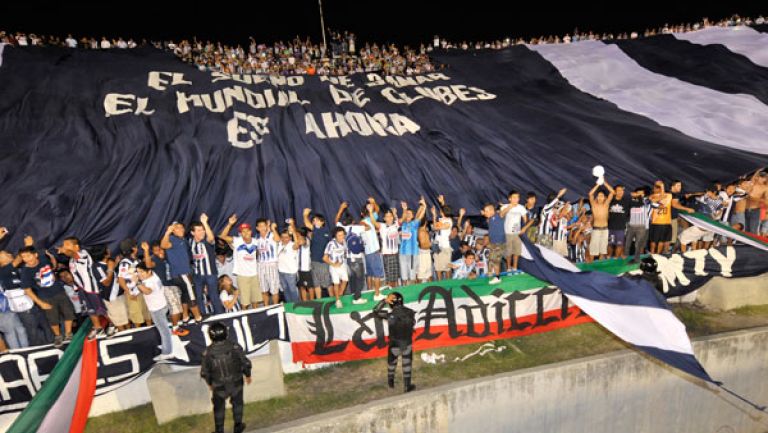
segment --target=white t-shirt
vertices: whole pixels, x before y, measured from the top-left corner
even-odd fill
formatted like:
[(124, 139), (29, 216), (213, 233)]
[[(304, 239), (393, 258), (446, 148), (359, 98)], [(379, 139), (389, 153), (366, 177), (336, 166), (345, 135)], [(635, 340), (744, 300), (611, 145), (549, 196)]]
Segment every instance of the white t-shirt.
[(299, 272), (311, 272), (311, 263), (310, 242), (311, 242), (309, 238), (305, 238), (305, 244), (300, 247), (298, 261), (299, 259)]
[(224, 275), (228, 276), (232, 279), (234, 287), (237, 287), (236, 282), (234, 271), (233, 272), (234, 266), (234, 261), (233, 257), (226, 257), (224, 263), (219, 262), (218, 257), (215, 262), (217, 271), (217, 275), (220, 277)]
[(384, 223), (380, 223), (380, 231), (382, 242), (381, 252), (386, 255), (399, 254), (399, 241), (400, 237), (399, 232), (399, 226), (396, 222), (389, 226)]
[(160, 310), (167, 306), (167, 302), (165, 297), (163, 284), (158, 276), (153, 271), (152, 274), (148, 279), (142, 281), (142, 284), (146, 287), (152, 290), (151, 293), (144, 293), (144, 298), (148, 309), (153, 312)]
[(446, 227), (440, 230), (439, 229), (436, 239), (439, 246), (441, 250), (451, 250), (450, 241), (450, 234), (453, 223), (452, 218), (442, 218), (438, 221)]
[(8, 300), (11, 311), (17, 313), (26, 312), (34, 307), (34, 303), (31, 298), (27, 296), (23, 289), (11, 289), (3, 291)]
[[(522, 218), (528, 213), (525, 207), (517, 203), (511, 210), (509, 210), (505, 216), (504, 227), (505, 234), (515, 234), (519, 233), (522, 226)], [(509, 204), (505, 206), (502, 210), (509, 206)]]
[(280, 273), (291, 274), (298, 274), (298, 250), (294, 250), (294, 241), (290, 241), (286, 244), (280, 243), (278, 246), (278, 270)]
[[(231, 301), (235, 299), (234, 294), (231, 294), (225, 290), (221, 289), (219, 296), (222, 303)], [(232, 312), (241, 311), (241, 308), (238, 302), (235, 302), (235, 303), (231, 309), (226, 309), (226, 312)]]
[(233, 269), (234, 275), (249, 276), (254, 276), (257, 274), (258, 248), (253, 237), (249, 243), (245, 243), (241, 236), (234, 237), (232, 242), (234, 263)]

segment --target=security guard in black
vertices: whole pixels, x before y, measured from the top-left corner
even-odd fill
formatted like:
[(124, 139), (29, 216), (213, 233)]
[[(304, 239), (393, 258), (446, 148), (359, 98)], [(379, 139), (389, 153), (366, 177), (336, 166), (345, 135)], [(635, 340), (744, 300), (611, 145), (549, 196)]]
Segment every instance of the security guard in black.
[(240, 345), (227, 339), (227, 327), (221, 323), (213, 323), (208, 330), (212, 343), (204, 352), (202, 357), (201, 376), (208, 385), (212, 392), (212, 400), (214, 412), (215, 433), (224, 433), (225, 406), (226, 400), (230, 399), (235, 424), (234, 433), (241, 433), (246, 429), (242, 421), (243, 413), (243, 393), (244, 383), (251, 384), (251, 362), (245, 355), (244, 351)]

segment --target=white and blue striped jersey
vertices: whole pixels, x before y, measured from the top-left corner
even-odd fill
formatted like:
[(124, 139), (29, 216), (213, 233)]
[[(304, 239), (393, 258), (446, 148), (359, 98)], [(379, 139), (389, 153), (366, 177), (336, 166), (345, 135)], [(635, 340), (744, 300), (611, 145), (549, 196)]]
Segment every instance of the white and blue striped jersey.
[(266, 236), (262, 237), (260, 236), (255, 238), (255, 242), (258, 250), (259, 260), (260, 263), (276, 263), (278, 260), (278, 246), (275, 240), (272, 232), (268, 232)]
[(343, 263), (346, 261), (348, 253), (346, 243), (340, 243), (333, 239), (327, 245), (324, 254), (328, 256), (330, 261), (333, 263)]

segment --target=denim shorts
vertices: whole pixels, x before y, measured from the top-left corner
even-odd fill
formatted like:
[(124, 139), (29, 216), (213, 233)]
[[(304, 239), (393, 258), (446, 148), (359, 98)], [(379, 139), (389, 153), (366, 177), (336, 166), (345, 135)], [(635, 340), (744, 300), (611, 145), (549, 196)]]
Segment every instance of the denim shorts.
[(384, 271), (383, 260), (380, 253), (376, 252), (377, 253), (367, 254), (365, 256), (365, 262), (366, 276), (370, 277), (379, 278), (384, 278)]

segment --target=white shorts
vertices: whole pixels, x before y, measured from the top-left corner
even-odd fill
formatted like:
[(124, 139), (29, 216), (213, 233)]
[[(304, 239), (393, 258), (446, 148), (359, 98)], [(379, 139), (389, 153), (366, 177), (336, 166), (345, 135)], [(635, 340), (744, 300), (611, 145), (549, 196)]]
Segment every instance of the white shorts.
[(426, 281), (432, 277), (432, 263), (431, 250), (426, 250), (420, 249), (418, 257), (419, 258), (418, 271), (418, 279), (422, 281)]
[(335, 286), (341, 282), (339, 281), (348, 281), (348, 271), (347, 264), (343, 263), (341, 266), (337, 267), (329, 265), (329, 268), (332, 282)]
[(603, 255), (607, 254), (608, 240), (609, 230), (606, 228), (602, 229), (593, 229), (589, 246), (589, 251), (590, 255), (594, 256)]
[(692, 243), (700, 240), (706, 242), (712, 242), (714, 239), (714, 232), (704, 230), (699, 227), (695, 226), (691, 226), (682, 231), (679, 237), (680, 244), (684, 245), (688, 245)]

